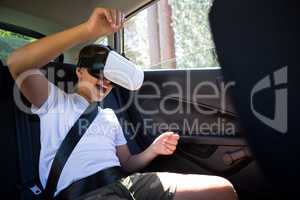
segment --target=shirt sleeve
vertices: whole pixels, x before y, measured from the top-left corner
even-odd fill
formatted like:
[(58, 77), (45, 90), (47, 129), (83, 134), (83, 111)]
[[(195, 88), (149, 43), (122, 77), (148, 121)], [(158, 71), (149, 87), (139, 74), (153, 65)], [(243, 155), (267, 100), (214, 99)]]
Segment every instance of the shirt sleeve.
[(116, 115), (115, 114), (114, 112), (114, 116), (116, 120), (115, 127), (116, 125), (115, 129), (116, 133), (115, 131), (115, 142), (116, 146), (118, 146), (122, 145), (127, 144), (127, 140), (125, 138), (123, 130), (120, 124)]
[(115, 140), (116, 146), (118, 146), (122, 145), (127, 144), (127, 140), (125, 138), (122, 130), (120, 126), (121, 131), (119, 131), (115, 134), (117, 134), (116, 137), (116, 142)]
[(44, 114), (48, 113), (53, 110), (55, 106), (59, 103), (60, 100), (63, 100), (64, 96), (65, 96), (63, 91), (61, 90), (52, 83), (50, 82), (48, 82), (48, 89), (49, 93), (48, 97), (44, 103), (40, 107), (36, 107), (36, 106), (32, 104), (31, 109), (32, 113), (36, 114), (40, 116), (44, 115)]

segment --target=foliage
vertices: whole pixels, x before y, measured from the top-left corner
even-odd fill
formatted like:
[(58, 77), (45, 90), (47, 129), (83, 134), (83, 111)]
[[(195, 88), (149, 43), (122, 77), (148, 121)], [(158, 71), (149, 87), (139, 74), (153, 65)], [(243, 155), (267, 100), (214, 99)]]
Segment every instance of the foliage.
[(172, 25), (174, 33), (176, 56), (177, 68), (189, 68), (210, 67), (214, 67), (218, 65), (215, 52), (214, 45), (210, 29), (208, 15), (210, 9), (212, 5), (212, 0), (168, 0), (172, 8)]
[(147, 23), (147, 10), (145, 10), (141, 12), (138, 15), (126, 22), (125, 27), (124, 26), (125, 30), (124, 32), (125, 34), (124, 38), (125, 42), (125, 50), (126, 56), (136, 63), (138, 66), (142, 66), (144, 68), (150, 66), (149, 47), (148, 42)]
[(5, 61), (9, 54), (17, 48), (21, 47), (22, 46), (35, 40), (35, 39), (24, 35), (1, 29), (0, 30), (0, 59), (5, 62)]
[[(171, 26), (174, 32), (174, 37), (176, 60), (175, 58), (177, 68), (192, 68), (213, 67), (218, 66), (218, 63), (212, 38), (208, 18), (208, 14), (214, 0), (167, 0), (172, 10), (172, 22)], [(125, 52), (128, 57), (144, 68), (150, 68), (149, 47), (149, 37), (147, 33), (147, 9), (132, 18), (125, 28)], [(166, 62), (162, 60), (161, 63)]]

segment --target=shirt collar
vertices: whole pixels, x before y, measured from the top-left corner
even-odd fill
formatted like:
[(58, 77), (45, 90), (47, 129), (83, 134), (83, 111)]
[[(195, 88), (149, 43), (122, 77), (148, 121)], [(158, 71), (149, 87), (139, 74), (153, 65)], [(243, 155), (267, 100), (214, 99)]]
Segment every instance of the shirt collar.
[[(90, 103), (82, 96), (77, 93), (75, 93), (73, 94), (77, 97), (76, 102), (78, 102), (79, 105), (83, 107), (82, 108), (86, 109)], [(102, 109), (98, 104), (98, 110), (101, 111)]]
[(90, 103), (82, 96), (77, 93), (74, 93), (74, 95), (78, 98), (76, 99), (78, 103), (82, 106), (86, 108), (86, 106), (87, 108)]

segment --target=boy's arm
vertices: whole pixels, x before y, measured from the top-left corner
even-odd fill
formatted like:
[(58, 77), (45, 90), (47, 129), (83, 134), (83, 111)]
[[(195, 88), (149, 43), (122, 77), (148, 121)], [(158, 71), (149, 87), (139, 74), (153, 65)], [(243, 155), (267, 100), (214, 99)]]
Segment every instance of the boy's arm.
[(117, 12), (116, 11), (102, 8), (96, 8), (90, 17), (87, 21), (77, 26), (55, 34), (46, 37), (24, 46), (24, 47), (18, 49), (10, 55), (7, 61), (8, 66), (13, 78), (15, 79), (25, 97), (33, 104), (39, 108), (44, 103), (48, 96), (48, 80), (43, 76), (37, 74), (23, 78), (22, 82), (18, 79), (21, 74), (27, 70), (40, 68), (64, 51), (78, 44), (106, 35), (108, 35), (118, 30), (122, 25), (123, 21), (118, 21), (116, 16)]
[(169, 155), (173, 154), (176, 149), (176, 147), (178, 143), (179, 135), (172, 132), (165, 132), (155, 139), (153, 143), (144, 151), (140, 153), (135, 155), (131, 155), (127, 145), (122, 145), (117, 147), (117, 155), (119, 159), (124, 170), (128, 172), (132, 172), (137, 171), (143, 168), (148, 164), (156, 157), (159, 155)]

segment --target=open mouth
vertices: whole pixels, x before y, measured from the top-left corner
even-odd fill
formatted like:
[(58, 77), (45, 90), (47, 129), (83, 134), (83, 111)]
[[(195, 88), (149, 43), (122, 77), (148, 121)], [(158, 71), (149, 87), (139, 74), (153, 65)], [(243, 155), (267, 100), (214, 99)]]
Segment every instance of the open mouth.
[(98, 84), (95, 85), (95, 86), (97, 89), (98, 90), (102, 93), (106, 93), (107, 90), (108, 89)]

